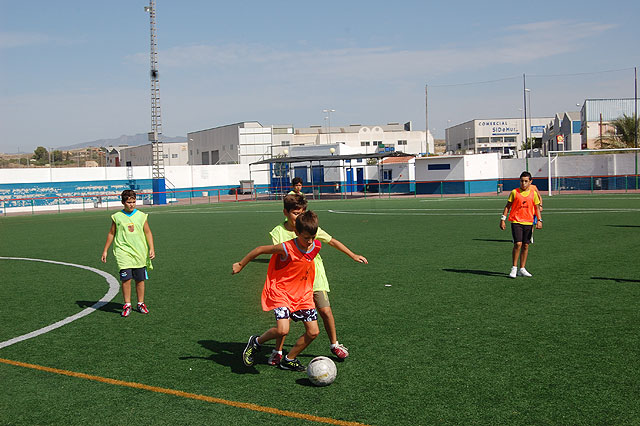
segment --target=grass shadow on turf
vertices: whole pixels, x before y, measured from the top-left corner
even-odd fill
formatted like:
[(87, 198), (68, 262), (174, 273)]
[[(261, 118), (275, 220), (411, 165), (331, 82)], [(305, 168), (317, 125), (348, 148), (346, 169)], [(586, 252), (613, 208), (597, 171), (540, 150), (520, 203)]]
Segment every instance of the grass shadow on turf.
[[(108, 302), (104, 305), (97, 309), (105, 312), (121, 314), (122, 308), (122, 304), (112, 302)], [(77, 305), (82, 308), (86, 308), (91, 307), (97, 303), (97, 301), (76, 301)]]
[(605, 277), (591, 277), (591, 279), (598, 280), (611, 280), (620, 283), (628, 283), (626, 282), (633, 283), (640, 283), (640, 280), (634, 279), (615, 278)]
[[(259, 374), (255, 366), (249, 367), (245, 366), (242, 360), (242, 355), (247, 343), (229, 342), (221, 342), (213, 340), (199, 340), (198, 343), (204, 348), (212, 352), (210, 356), (206, 357), (196, 356), (189, 356), (179, 357), (180, 360), (197, 359), (209, 360), (221, 365), (229, 367), (233, 373), (240, 374)], [(256, 364), (266, 364), (265, 354), (268, 355), (267, 351), (263, 350), (256, 355)]]
[(489, 276), (498, 276), (507, 278), (509, 276), (503, 272), (498, 272), (481, 270), (465, 269), (461, 269), (443, 268), (442, 270), (446, 272), (462, 273)]
[(506, 243), (510, 243), (513, 244), (513, 241), (511, 240), (499, 239), (483, 239), (475, 238), (472, 240), (477, 241), (496, 242)]

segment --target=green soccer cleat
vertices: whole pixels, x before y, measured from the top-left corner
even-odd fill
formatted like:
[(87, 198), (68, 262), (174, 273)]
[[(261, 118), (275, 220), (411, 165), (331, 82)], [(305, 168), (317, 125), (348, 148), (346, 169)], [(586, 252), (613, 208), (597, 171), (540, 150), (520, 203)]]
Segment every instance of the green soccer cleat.
[(307, 369), (306, 368), (297, 358), (293, 360), (289, 360), (285, 357), (283, 357), (279, 364), (281, 369), (287, 370), (298, 371), (304, 371)]
[(252, 335), (249, 339), (248, 343), (244, 350), (242, 355), (243, 363), (247, 366), (252, 366), (255, 361), (254, 357), (255, 353), (259, 352), (260, 346), (257, 341), (258, 335)]

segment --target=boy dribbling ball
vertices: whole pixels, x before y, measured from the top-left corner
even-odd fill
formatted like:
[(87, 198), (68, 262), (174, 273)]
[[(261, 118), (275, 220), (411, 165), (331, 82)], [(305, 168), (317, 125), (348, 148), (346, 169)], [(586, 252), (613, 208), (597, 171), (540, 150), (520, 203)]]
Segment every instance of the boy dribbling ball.
[(121, 211), (115, 213), (111, 216), (112, 222), (101, 257), (102, 262), (106, 264), (108, 248), (114, 243), (113, 252), (120, 271), (119, 275), (121, 280), (124, 303), (121, 317), (129, 317), (131, 310), (131, 281), (135, 280), (136, 284), (137, 304), (136, 310), (146, 315), (149, 311), (144, 302), (145, 286), (145, 279), (147, 279), (147, 269), (153, 269), (151, 259), (155, 259), (155, 252), (153, 238), (147, 219), (148, 215), (136, 209), (136, 193), (132, 190), (124, 190), (121, 195), (121, 201), (124, 207)]

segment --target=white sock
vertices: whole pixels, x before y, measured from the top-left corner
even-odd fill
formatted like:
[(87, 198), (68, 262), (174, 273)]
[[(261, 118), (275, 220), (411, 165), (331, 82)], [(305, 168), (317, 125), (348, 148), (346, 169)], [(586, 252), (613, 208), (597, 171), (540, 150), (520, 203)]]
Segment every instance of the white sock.
[(280, 355), (282, 355), (283, 352), (282, 351), (272, 350), (272, 353), (276, 353)]
[(287, 361), (293, 361), (293, 359), (289, 359), (288, 356), (284, 356), (284, 359)]
[(125, 303), (124, 306), (126, 307), (127, 306), (131, 306), (131, 303)]
[(331, 349), (335, 348), (339, 344), (337, 340), (335, 344), (331, 344), (330, 347)]

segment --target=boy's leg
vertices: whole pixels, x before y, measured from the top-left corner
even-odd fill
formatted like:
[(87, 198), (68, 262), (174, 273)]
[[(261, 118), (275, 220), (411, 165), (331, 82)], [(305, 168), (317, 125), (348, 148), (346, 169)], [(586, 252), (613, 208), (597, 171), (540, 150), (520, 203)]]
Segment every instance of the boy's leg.
[(299, 337), (291, 351), (287, 354), (287, 358), (291, 359), (295, 359), (319, 334), (319, 330), (317, 320), (304, 322), (305, 329), (305, 333)]
[(519, 259), (522, 247), (522, 243), (520, 242), (516, 242), (513, 247), (512, 254), (512, 266), (517, 267), (518, 265), (518, 259)]
[[(290, 319), (286, 320), (277, 320), (277, 324), (275, 328), (276, 339), (275, 347), (270, 355), (268, 360), (268, 364), (275, 366), (279, 365), (283, 355), (283, 348), (286, 337), (289, 331)], [(267, 339), (273, 335), (268, 331), (258, 338), (260, 342), (268, 341)]]
[(323, 324), (328, 337), (331, 344), (335, 344), (337, 341), (337, 334), (335, 324), (335, 320), (332, 314), (331, 306), (326, 307), (318, 308), (318, 311), (323, 321)]
[(144, 303), (145, 286), (145, 282), (144, 280), (142, 281), (138, 281), (136, 282), (136, 286), (137, 300), (138, 304), (143, 303)]
[(524, 269), (526, 265), (528, 254), (529, 244), (522, 244), (522, 248), (520, 251), (520, 268)]
[(289, 332), (290, 319), (280, 319), (276, 321), (276, 326), (269, 329), (257, 338), (257, 344), (261, 345), (271, 340), (276, 339), (276, 345), (279, 340), (283, 341), (282, 342), (284, 345), (284, 339)]
[(131, 279), (129, 279), (125, 281), (122, 281), (122, 290), (124, 302), (126, 304), (131, 304)]
[(251, 366), (255, 363), (254, 357), (256, 353), (260, 351), (261, 345), (271, 340), (286, 336), (289, 330), (289, 318), (284, 319), (278, 319), (276, 322), (276, 326), (269, 329), (261, 335), (253, 335), (250, 337), (242, 355), (243, 361), (246, 366)]
[(348, 349), (343, 345), (338, 342), (336, 328), (335, 324), (335, 320), (332, 313), (331, 306), (321, 308), (317, 308), (318, 311), (323, 320), (324, 327), (326, 331), (330, 341), (331, 351), (339, 360), (343, 360), (349, 356)]

